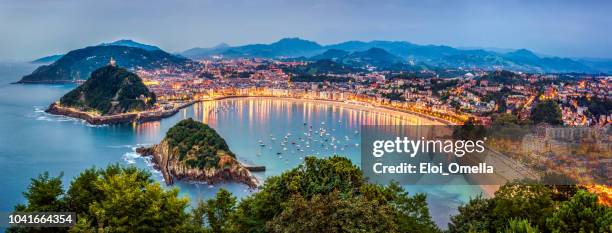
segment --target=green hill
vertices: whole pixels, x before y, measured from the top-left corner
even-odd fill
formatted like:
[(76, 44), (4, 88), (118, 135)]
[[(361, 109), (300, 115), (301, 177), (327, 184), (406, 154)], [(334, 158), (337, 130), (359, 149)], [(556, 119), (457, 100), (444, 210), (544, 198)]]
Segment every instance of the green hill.
[(170, 151), (178, 153), (178, 159), (191, 167), (205, 168), (206, 167), (218, 167), (220, 162), (220, 157), (227, 156), (234, 158), (236, 157), (230, 150), (224, 139), (213, 129), (207, 125), (189, 118), (181, 121), (171, 128), (168, 131), (164, 140), (167, 141)]
[(183, 67), (191, 62), (190, 60), (169, 54), (161, 50), (147, 50), (140, 48), (124, 46), (108, 45), (88, 47), (71, 51), (51, 64), (40, 66), (30, 74), (23, 77), (18, 83), (60, 83), (71, 82), (78, 79), (82, 80), (87, 78), (93, 71), (107, 64), (111, 58), (115, 59), (118, 65), (130, 69), (156, 69), (166, 67)]
[(64, 95), (59, 101), (62, 106), (74, 107), (84, 111), (96, 111), (103, 115), (109, 115), (142, 110), (152, 107), (156, 101), (156, 97), (154, 93), (150, 92), (139, 77), (123, 68), (119, 68), (111, 65), (107, 65), (92, 72), (91, 77), (84, 83), (80, 86)]

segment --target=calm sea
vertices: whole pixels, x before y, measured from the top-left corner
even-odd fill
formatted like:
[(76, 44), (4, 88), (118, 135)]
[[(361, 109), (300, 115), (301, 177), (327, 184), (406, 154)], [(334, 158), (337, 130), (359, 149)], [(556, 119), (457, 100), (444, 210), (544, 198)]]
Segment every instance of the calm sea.
[[(305, 155), (312, 155), (322, 157), (336, 154), (348, 157), (356, 164), (360, 164), (360, 126), (364, 124), (427, 124), (427, 120), (411, 116), (395, 116), (387, 113), (355, 109), (328, 103), (280, 99), (261, 98), (229, 99), (213, 102), (200, 103), (180, 111), (174, 116), (160, 121), (134, 125), (108, 126), (93, 126), (78, 120), (43, 113), (45, 107), (76, 86), (73, 85), (13, 85), (8, 83), (18, 80), (20, 76), (31, 71), (31, 66), (1, 65), (0, 72), (0, 212), (11, 211), (16, 204), (25, 202), (22, 195), (32, 178), (47, 170), (52, 175), (63, 174), (64, 187), (81, 171), (92, 166), (101, 167), (114, 163), (132, 165), (151, 170), (157, 180), (162, 181), (161, 175), (152, 169), (149, 162), (134, 153), (134, 147), (158, 143), (170, 127), (179, 121), (190, 117), (206, 123), (215, 129), (225, 138), (231, 149), (245, 163), (267, 166), (266, 172), (255, 174), (262, 180), (271, 175), (276, 175), (301, 163)], [(456, 213), (457, 206), (482, 192), (478, 186), (466, 185), (465, 181), (456, 181), (458, 185), (438, 186), (406, 186), (407, 191), (412, 194), (421, 192), (427, 194), (431, 213), (437, 224), (446, 229), (450, 214)], [(253, 192), (243, 185), (235, 184), (208, 185), (203, 183), (178, 182), (174, 185), (179, 188), (182, 195), (189, 196), (193, 202), (211, 197), (221, 186), (231, 191), (237, 196), (244, 197)]]

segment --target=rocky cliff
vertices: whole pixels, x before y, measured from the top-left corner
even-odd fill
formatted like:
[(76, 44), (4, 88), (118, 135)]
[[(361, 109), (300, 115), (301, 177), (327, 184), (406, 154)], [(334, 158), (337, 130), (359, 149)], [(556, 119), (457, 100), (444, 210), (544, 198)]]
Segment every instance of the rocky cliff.
[(203, 181), (212, 184), (223, 182), (238, 182), (243, 183), (252, 188), (257, 187), (258, 181), (251, 173), (250, 171), (234, 158), (230, 156), (221, 156), (218, 167), (207, 167), (203, 168), (193, 167), (182, 161), (178, 153), (170, 147), (167, 139), (164, 139), (158, 144), (148, 148), (141, 148), (137, 149), (138, 153), (144, 156), (152, 156), (152, 161), (154, 162), (156, 169), (160, 170), (167, 184), (173, 184), (175, 180)]

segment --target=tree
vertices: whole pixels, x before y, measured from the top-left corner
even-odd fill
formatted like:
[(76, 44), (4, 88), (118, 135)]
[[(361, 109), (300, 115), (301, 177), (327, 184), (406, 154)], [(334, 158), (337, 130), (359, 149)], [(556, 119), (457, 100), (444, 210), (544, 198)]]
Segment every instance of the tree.
[[(47, 171), (36, 178), (32, 178), (27, 191), (23, 193), (23, 194), (27, 201), (27, 205), (20, 204), (15, 207), (15, 211), (20, 212), (62, 212), (67, 210), (63, 197), (64, 191), (62, 187), (62, 183), (61, 178), (63, 173), (56, 177), (50, 177)], [(25, 228), (19, 227), (12, 227), (7, 229), (7, 233), (44, 233), (65, 232), (68, 228), (51, 228), (29, 227)]]
[(470, 117), (464, 124), (458, 127), (454, 127), (453, 130), (453, 137), (454, 139), (463, 140), (480, 140), (485, 136), (487, 132), (485, 127), (482, 125), (478, 124), (474, 118)]
[(100, 171), (94, 168), (90, 168), (85, 170), (71, 182), (71, 184), (66, 194), (66, 201), (69, 209), (78, 213), (86, 213), (89, 209), (89, 204), (93, 203), (94, 201), (102, 199), (102, 194), (100, 190), (96, 185), (96, 183), (100, 175)]
[(164, 190), (159, 183), (148, 181), (143, 182), (139, 173), (122, 172), (118, 174), (112, 174), (96, 181), (95, 184), (99, 189), (102, 194), (102, 199), (96, 200), (90, 204), (88, 215), (90, 223), (96, 223), (96, 225), (90, 225), (90, 229), (101, 229), (105, 231), (116, 232), (175, 232), (182, 227), (189, 215), (184, 211), (187, 206), (188, 200), (184, 198), (178, 198), (178, 189)]
[(48, 173), (44, 173), (32, 181), (24, 195), (28, 201), (26, 205), (17, 205), (15, 211), (40, 212), (76, 212), (78, 221), (76, 225), (70, 229), (66, 228), (11, 228), (6, 232), (140, 232), (192, 232), (193, 227), (187, 222), (189, 215), (185, 210), (189, 200), (185, 198), (179, 198), (177, 189), (164, 190), (159, 184), (150, 178), (150, 173), (133, 167), (124, 167), (117, 165), (112, 165), (104, 169), (87, 169), (74, 179), (65, 195), (62, 187), (61, 177), (49, 177)]
[(557, 211), (552, 216), (547, 219), (547, 226), (553, 232), (612, 232), (612, 208), (598, 204), (597, 201), (597, 196), (584, 190), (579, 190), (569, 201), (563, 202)]
[(532, 110), (530, 118), (534, 124), (543, 123), (547, 123), (553, 125), (559, 125), (563, 124), (561, 110), (557, 104), (557, 103), (552, 100), (546, 100), (536, 104)]
[(48, 171), (40, 175), (36, 179), (32, 179), (27, 192), (23, 193), (24, 197), (27, 199), (28, 205), (22, 211), (32, 211), (47, 212), (60, 211), (64, 209), (64, 203), (62, 199), (64, 192), (61, 179), (63, 173), (56, 177), (50, 177)]
[(195, 224), (198, 226), (202, 226), (210, 229), (213, 233), (229, 232), (231, 228), (230, 219), (235, 212), (236, 202), (236, 198), (228, 191), (224, 189), (220, 189), (217, 193), (215, 197), (206, 201), (200, 201), (197, 208), (194, 211)]
[(504, 229), (509, 219), (516, 218), (524, 219), (538, 226), (545, 226), (546, 222), (546, 217), (552, 215), (554, 208), (554, 202), (551, 197), (551, 193), (550, 189), (543, 185), (539, 184), (533, 184), (522, 182), (514, 182), (505, 185), (495, 192), (494, 205), (491, 212), (492, 219), (491, 223), (494, 230), (499, 231)]
[(470, 200), (467, 204), (463, 205), (458, 208), (459, 214), (451, 217), (451, 221), (448, 226), (448, 231), (451, 233), (476, 232), (486, 232), (493, 231), (491, 224), (492, 218), (491, 213), (493, 206), (493, 200), (486, 199), (481, 196), (477, 196), (476, 198)]
[[(295, 195), (288, 200), (283, 206), (283, 211), (266, 223), (266, 230), (273, 233), (278, 232), (328, 232), (332, 233), (337, 232), (400, 232), (398, 224), (394, 219), (393, 209), (387, 205), (380, 205), (375, 201), (368, 200), (362, 196), (355, 196), (347, 198), (341, 197), (339, 192), (336, 191), (326, 195), (316, 194), (312, 198), (307, 199), (299, 195)], [(413, 231), (419, 231), (419, 229), (413, 229)]]
[[(335, 223), (344, 222), (356, 230), (363, 226), (356, 221), (367, 221), (362, 217), (357, 219), (343, 208), (354, 208), (359, 209), (359, 213), (368, 218), (374, 213), (381, 213), (385, 221), (388, 221), (387, 214), (391, 216), (389, 222), (381, 222), (383, 229), (400, 229), (400, 231), (421, 232), (437, 232), (438, 230), (431, 220), (424, 195), (416, 195), (410, 198), (401, 187), (396, 184), (385, 186), (367, 184), (361, 170), (344, 157), (333, 156), (329, 158), (322, 159), (307, 157), (304, 164), (279, 176), (270, 177), (259, 192), (242, 200), (238, 206), (233, 221), (237, 232), (262, 232), (275, 231), (284, 227), (290, 227), (284, 221), (298, 221), (309, 226), (306, 230), (300, 230), (297, 224), (291, 228), (298, 232), (309, 232), (308, 230), (325, 229), (334, 230)], [(309, 213), (308, 211), (320, 211), (332, 214), (332, 219), (320, 219), (318, 213)], [(330, 209), (322, 204), (332, 204), (338, 209)], [(295, 219), (294, 214), (302, 215), (305, 219)], [(369, 227), (363, 231), (378, 230)], [(308, 207), (305, 213), (298, 210)]]
[(507, 227), (505, 228), (504, 233), (538, 233), (539, 231), (537, 227), (533, 227), (528, 220), (520, 219), (522, 220), (516, 219), (511, 219), (509, 222)]
[(516, 115), (507, 113), (501, 113), (494, 118), (492, 125), (495, 126), (503, 127), (520, 125), (522, 123), (521, 122)]

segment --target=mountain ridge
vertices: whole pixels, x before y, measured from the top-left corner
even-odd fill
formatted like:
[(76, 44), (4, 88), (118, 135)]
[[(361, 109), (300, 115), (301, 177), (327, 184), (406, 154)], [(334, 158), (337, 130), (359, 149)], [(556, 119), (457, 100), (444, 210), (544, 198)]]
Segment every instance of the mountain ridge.
[(159, 47), (152, 45), (140, 43), (130, 39), (122, 39), (108, 43), (102, 43), (98, 45), (101, 46), (124, 46), (129, 47), (140, 48), (149, 51), (161, 50)]
[(215, 56), (230, 58), (292, 58), (308, 57), (316, 59), (327, 56), (326, 52), (333, 49), (349, 52), (360, 52), (375, 48), (380, 48), (408, 62), (413, 62), (445, 68), (476, 68), (488, 70), (507, 69), (528, 72), (553, 73), (563, 73), (570, 72), (591, 73), (612, 72), (610, 64), (599, 62), (588, 62), (583, 60), (550, 56), (541, 56), (527, 49), (519, 49), (504, 53), (492, 51), (480, 48), (468, 49), (456, 48), (444, 45), (420, 45), (405, 41), (394, 41), (374, 40), (366, 42), (355, 40), (327, 45), (321, 45), (313, 41), (292, 37), (294, 38), (285, 38), (269, 44), (250, 44), (219, 49), (208, 49), (199, 53), (181, 54), (188, 58), (199, 59)]
[(114, 45), (97, 45), (71, 51), (64, 55), (52, 64), (40, 66), (30, 74), (23, 76), (19, 83), (63, 83), (81, 79), (86, 79), (95, 70), (107, 64), (112, 57), (116, 61), (117, 65), (131, 69), (141, 68), (146, 69), (151, 69), (160, 68), (166, 66), (181, 66), (191, 62), (187, 59), (172, 55), (162, 50), (145, 50), (140, 48)]
[[(138, 42), (135, 41), (130, 39), (121, 39), (111, 42), (106, 43), (101, 43), (93, 46), (109, 46), (113, 45), (118, 46), (122, 46), (140, 48), (148, 51), (161, 50), (159, 47)], [(50, 55), (39, 58), (32, 61), (30, 63), (38, 64), (39, 63), (52, 63), (58, 60), (63, 56), (66, 54), (56, 54), (54, 55)]]

